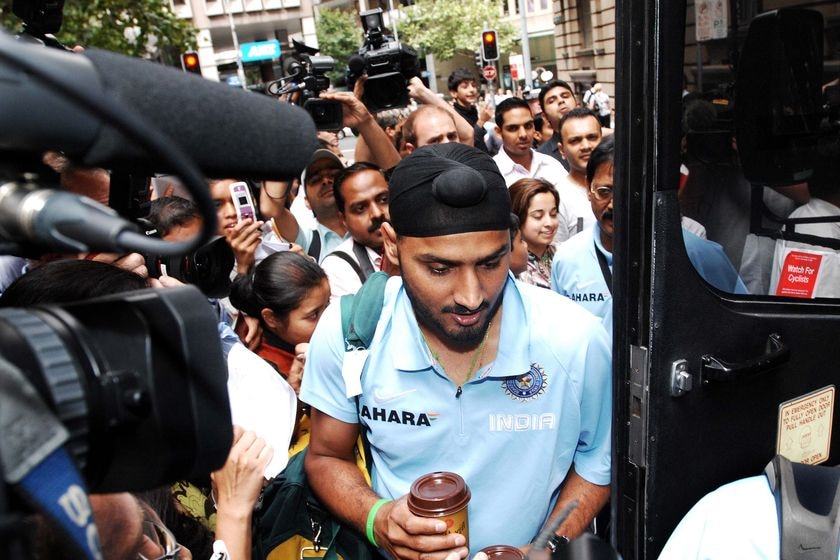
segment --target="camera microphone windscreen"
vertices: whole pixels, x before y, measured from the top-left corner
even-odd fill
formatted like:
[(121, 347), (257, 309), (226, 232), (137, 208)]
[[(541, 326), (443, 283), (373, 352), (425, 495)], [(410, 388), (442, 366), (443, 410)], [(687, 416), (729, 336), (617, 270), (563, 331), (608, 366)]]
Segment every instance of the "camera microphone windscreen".
[(365, 61), (364, 57), (358, 54), (354, 54), (349, 57), (348, 62), (348, 66), (352, 73), (357, 76), (361, 75), (364, 71), (365, 67)]
[[(315, 126), (308, 114), (298, 107), (268, 97), (234, 88), (154, 63), (95, 49), (77, 55), (19, 41), (6, 35), (0, 35), (0, 50), (27, 50), (26, 56), (37, 61), (44, 72), (57, 73), (77, 87), (102, 97), (115, 99), (179, 145), (195, 162), (207, 176), (287, 179), (297, 176), (306, 165), (316, 146)], [(76, 162), (86, 166), (121, 167), (168, 172), (167, 167), (118, 131), (69, 101), (64, 94), (6, 63), (0, 63), (0, 105), (16, 109), (0, 113), (0, 149), (61, 150)]]

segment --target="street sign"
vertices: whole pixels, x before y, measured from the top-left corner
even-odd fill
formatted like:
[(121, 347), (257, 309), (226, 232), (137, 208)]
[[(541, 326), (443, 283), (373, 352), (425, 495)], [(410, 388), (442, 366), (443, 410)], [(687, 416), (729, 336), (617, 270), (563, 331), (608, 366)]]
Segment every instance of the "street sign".
[(493, 80), (497, 77), (497, 72), (495, 66), (491, 65), (483, 67), (482, 71), (483, 77), (487, 80)]
[(281, 54), (281, 46), (278, 40), (260, 41), (259, 42), (245, 43), (240, 46), (242, 62), (250, 62), (275, 59), (279, 58)]

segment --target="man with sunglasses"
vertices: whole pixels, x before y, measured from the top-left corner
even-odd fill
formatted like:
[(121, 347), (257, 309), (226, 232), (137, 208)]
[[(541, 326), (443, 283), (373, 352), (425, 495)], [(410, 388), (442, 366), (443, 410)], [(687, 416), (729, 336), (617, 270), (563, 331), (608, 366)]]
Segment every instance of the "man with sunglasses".
[(613, 236), (613, 173), (614, 141), (612, 137), (607, 137), (591, 152), (586, 165), (586, 179), (592, 211), (596, 219), (596, 224), (560, 245), (552, 262), (551, 289), (570, 298), (601, 318), (608, 333), (612, 334), (612, 296), (611, 291)]
[[(586, 166), (586, 179), (591, 207), (597, 223), (564, 243), (557, 250), (552, 264), (551, 289), (575, 301), (600, 318), (608, 333), (612, 334), (612, 279), (614, 226), (613, 217), (614, 167), (614, 136), (608, 136), (591, 153)], [(747, 294), (748, 291), (720, 245), (682, 229), (683, 239), (689, 259), (700, 276), (714, 287), (730, 293)]]

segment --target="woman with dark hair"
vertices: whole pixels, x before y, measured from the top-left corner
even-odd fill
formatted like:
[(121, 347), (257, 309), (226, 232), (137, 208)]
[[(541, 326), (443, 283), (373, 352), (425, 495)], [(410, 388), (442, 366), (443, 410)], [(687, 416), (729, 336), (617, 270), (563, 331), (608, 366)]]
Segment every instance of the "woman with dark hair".
[(97, 261), (68, 259), (50, 262), (33, 268), (10, 285), (0, 298), (0, 307), (22, 307), (41, 304), (74, 302), (95, 297), (115, 294), (133, 290), (140, 290), (148, 287), (146, 279), (134, 273), (112, 265)]
[(551, 265), (554, 254), (553, 239), (558, 227), (558, 217), (559, 195), (555, 187), (545, 180), (532, 178), (524, 178), (517, 181), (509, 188), (512, 212), (519, 217), (522, 236), (528, 247), (528, 268), (517, 277), (522, 282), (550, 289)]
[(264, 331), (263, 343), (255, 352), (272, 364), (298, 393), (300, 385), (305, 351), (318, 320), (329, 302), (330, 288), (326, 275), (319, 265), (306, 257), (288, 251), (271, 254), (248, 274), (240, 276), (234, 281), (229, 299), (236, 308), (250, 316), (259, 318)]

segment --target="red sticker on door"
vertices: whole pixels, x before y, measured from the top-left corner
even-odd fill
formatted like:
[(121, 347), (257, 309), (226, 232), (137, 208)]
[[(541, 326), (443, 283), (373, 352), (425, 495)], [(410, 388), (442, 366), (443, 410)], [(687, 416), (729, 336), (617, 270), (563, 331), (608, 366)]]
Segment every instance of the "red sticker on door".
[(803, 298), (812, 298), (817, 280), (822, 259), (822, 255), (797, 251), (790, 251), (785, 258), (777, 287), (776, 295)]

